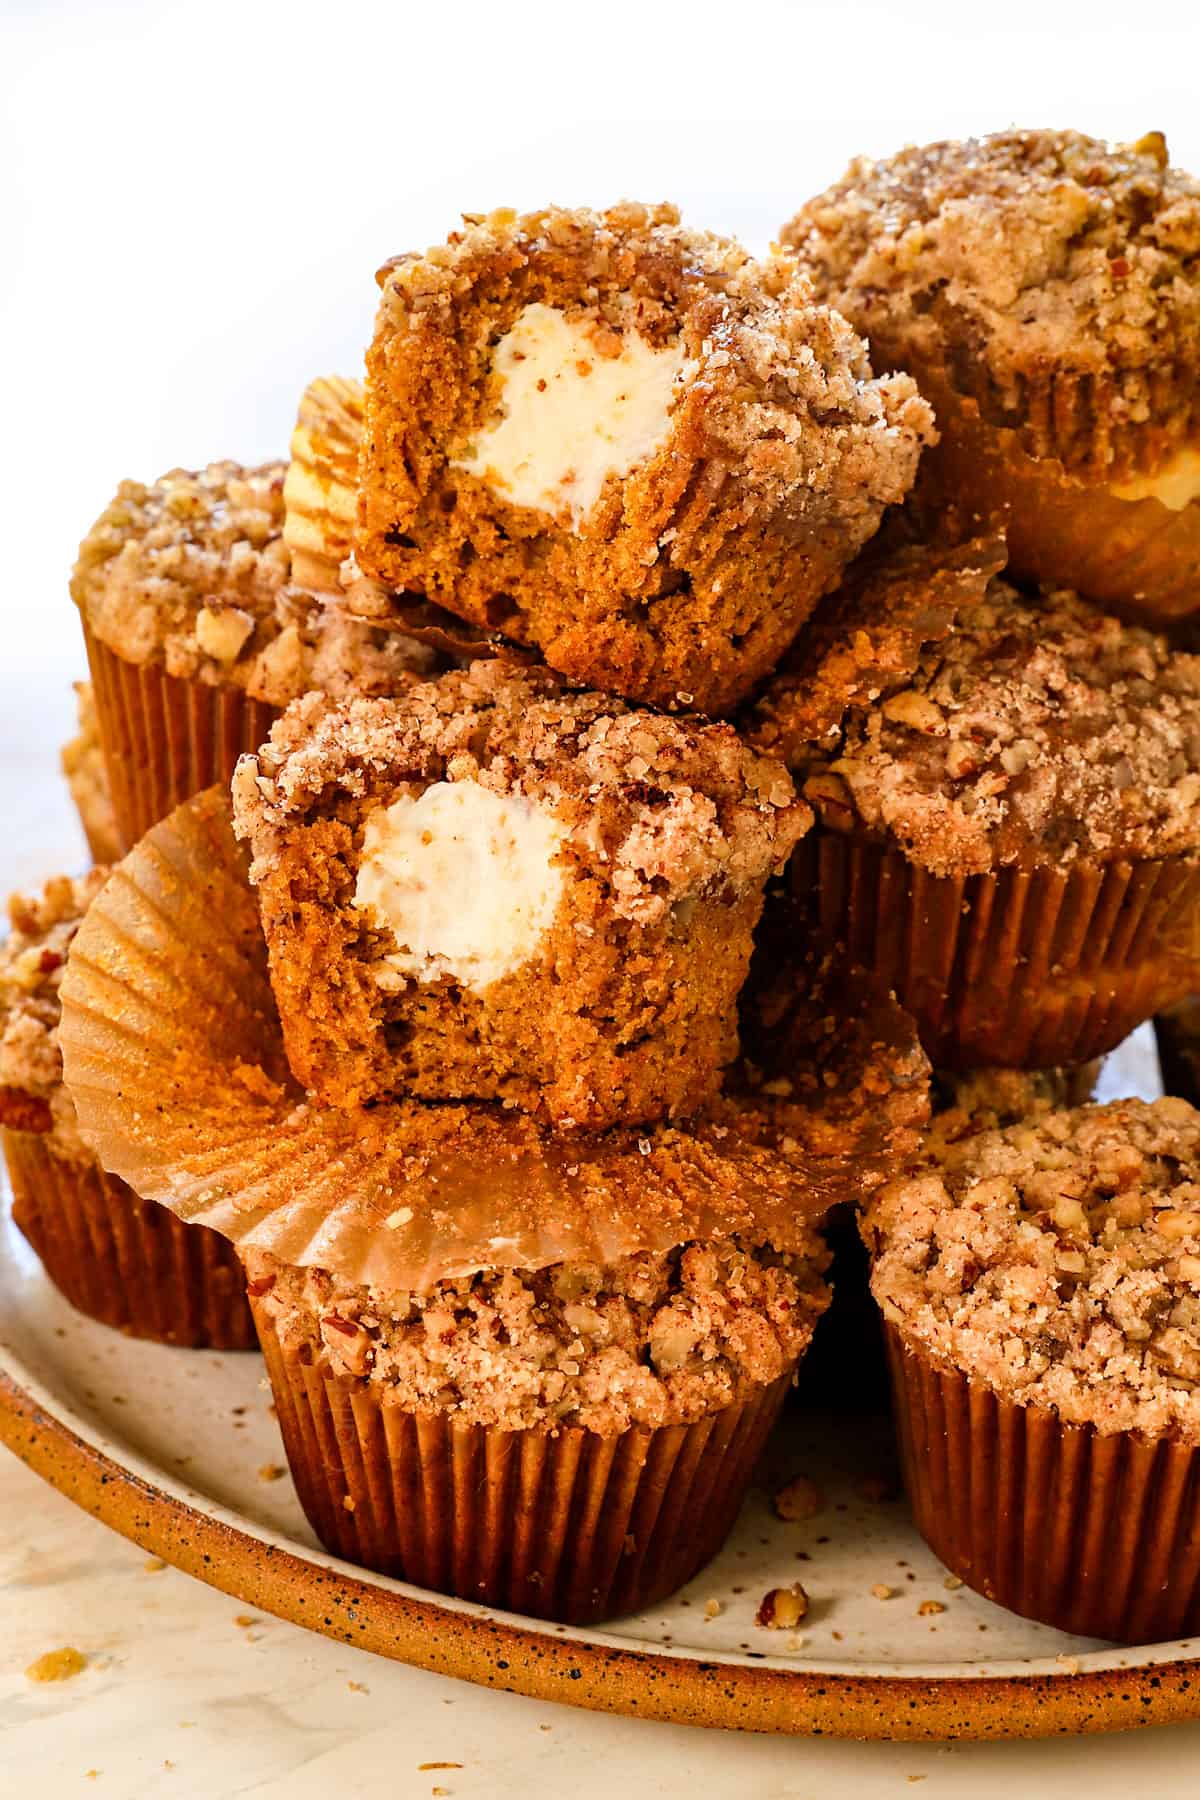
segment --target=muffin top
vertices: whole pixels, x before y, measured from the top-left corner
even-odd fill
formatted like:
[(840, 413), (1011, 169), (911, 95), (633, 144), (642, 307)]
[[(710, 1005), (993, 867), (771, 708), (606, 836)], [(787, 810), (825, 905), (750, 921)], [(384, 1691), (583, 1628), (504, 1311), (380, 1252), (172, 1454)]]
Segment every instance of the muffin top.
[(1008, 554), (1003, 535), (964, 537), (946, 543), (909, 535), (910, 521), (897, 514), (849, 569), (841, 585), (822, 601), (793, 647), (761, 689), (744, 722), (747, 737), (756, 747), (773, 752), (794, 768), (806, 767), (816, 750), (836, 744), (840, 723), (851, 706), (866, 707), (909, 677), (919, 661), (922, 648), (950, 634), (963, 607), (985, 595), (990, 579), (1004, 567)]
[(364, 625), (291, 583), (291, 556), (283, 538), (285, 464), (273, 462), (253, 469), (225, 460), (198, 471), (172, 470), (151, 486), (127, 480), (82, 542), (71, 584), (72, 595), (96, 636), (130, 663), (162, 659), (169, 675), (243, 687), (254, 697), (276, 706), (317, 685), (335, 692), (390, 692), (434, 666), (431, 653), (403, 636)]
[(1032, 867), (1163, 855), (1200, 846), (1200, 656), (1172, 651), (1165, 637), (1104, 615), (1068, 592), (1026, 596), (997, 577), (982, 597), (960, 610), (952, 633), (921, 648), (907, 677), (898, 668), (876, 702), (847, 710), (834, 745), (814, 760), (803, 790), (830, 829), (866, 831), (894, 840), (912, 861), (939, 876), (972, 876), (1004, 866)]
[(1134, 422), (1166, 404), (1162, 393), (1151, 395), (1145, 372), (1200, 362), (1200, 182), (1169, 165), (1166, 143), (1157, 131), (1120, 148), (1070, 131), (1010, 130), (993, 136), (909, 148), (882, 162), (858, 158), (839, 182), (803, 207), (781, 234), (814, 278), (820, 297), (842, 307), (859, 329), (940, 369), (952, 384), (975, 392), (984, 370), (997, 422), (1025, 410), (1025, 386), (1069, 374), (1100, 377), (1116, 384), (1116, 410)]
[(783, 860), (812, 819), (781, 763), (748, 748), (731, 726), (644, 712), (601, 694), (569, 692), (549, 673), (481, 661), (390, 699), (333, 703), (311, 694), (290, 708), (257, 756), (243, 758), (233, 782), (236, 828), (252, 842), (257, 868), (273, 864), (291, 826), (426, 786), (466, 782), (532, 803), (564, 829), (562, 849), (593, 869), (614, 893), (622, 916), (649, 923), (705, 882), (758, 883)]
[(54, 1133), (56, 1145), (64, 1151), (86, 1154), (76, 1128), (75, 1109), (63, 1085), (58, 1033), (60, 1017), (59, 989), (70, 944), (89, 905), (109, 877), (109, 869), (97, 866), (81, 877), (58, 876), (49, 880), (40, 896), (12, 895), (8, 904), (10, 931), (0, 944), (0, 1125), (19, 1131)]
[(910, 1175), (881, 1188), (864, 1213), (863, 1231), (875, 1254), (872, 1289), (886, 1316), (913, 1343), (1012, 1400), (1053, 1408), (1067, 1423), (1093, 1424), (1103, 1433), (1128, 1430), (1200, 1440), (1200, 1114), (1180, 1099), (1132, 1100), (1053, 1111), (1031, 1121), (945, 1143)]
[[(678, 351), (678, 368), (670, 405), (675, 428), (695, 454), (720, 460), (723, 480), (744, 506), (774, 514), (857, 516), (902, 498), (911, 484), (921, 443), (932, 437), (932, 413), (907, 375), (874, 378), (864, 341), (839, 313), (815, 301), (809, 280), (789, 257), (753, 258), (734, 240), (682, 226), (675, 206), (626, 203), (601, 212), (552, 208), (523, 215), (507, 210), (467, 218), (464, 228), (424, 254), (396, 256), (378, 272), (382, 293), (374, 345), (368, 360), (368, 431), (392, 370), (407, 366), (413, 340), (427, 335), (476, 348), (482, 372), (498, 336), (517, 328), (528, 311), (544, 323), (547, 310), (585, 332), (600, 362), (619, 353), (629, 334), (654, 348)], [(447, 433), (477, 433), (486, 420), (465, 415), (443, 421)], [(479, 413), (480, 396), (469, 385), (457, 402)], [(480, 310), (478, 334), (462, 322), (468, 305)], [(464, 467), (472, 467), (469, 448), (459, 447)]]
[(305, 1350), (336, 1374), (363, 1377), (380, 1390), (380, 1399), (411, 1411), (450, 1413), (462, 1422), (504, 1429), (575, 1426), (610, 1435), (633, 1427), (690, 1423), (781, 1377), (804, 1350), (830, 1293), (821, 1277), (829, 1259), (821, 1240), (812, 1233), (806, 1252), (786, 1255), (728, 1240), (715, 1244), (691, 1243), (665, 1254), (635, 1254), (607, 1267), (559, 1263), (536, 1271), (486, 1269), (419, 1294), (348, 1285), (324, 1270), (292, 1267), (259, 1250), (246, 1255), (250, 1291), (270, 1315), (285, 1346)]

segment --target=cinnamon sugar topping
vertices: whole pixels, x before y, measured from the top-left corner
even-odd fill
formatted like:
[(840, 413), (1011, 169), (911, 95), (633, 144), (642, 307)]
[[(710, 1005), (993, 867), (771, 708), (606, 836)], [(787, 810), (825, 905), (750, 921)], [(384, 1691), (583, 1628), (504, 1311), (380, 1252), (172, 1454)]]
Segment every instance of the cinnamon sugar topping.
[(829, 1255), (811, 1232), (805, 1250), (789, 1255), (745, 1248), (735, 1239), (712, 1245), (689, 1244), (665, 1255), (637, 1254), (607, 1268), (562, 1264), (535, 1271), (485, 1271), (417, 1294), (346, 1285), (324, 1270), (291, 1268), (262, 1252), (247, 1252), (247, 1270), (257, 1288), (270, 1279), (258, 1303), (268, 1311), (284, 1346), (299, 1345), (335, 1374), (366, 1379), (388, 1405), (452, 1413), (464, 1422), (514, 1430), (538, 1426), (579, 1426), (601, 1433), (690, 1422), (735, 1401), (748, 1389), (775, 1381), (804, 1350), (829, 1296), (821, 1275)]
[(1200, 1114), (1181, 1100), (1129, 1101), (1049, 1112), (1035, 1120), (944, 1144), (911, 1175), (884, 1186), (866, 1211), (863, 1231), (876, 1252), (871, 1288), (885, 1313), (912, 1341), (1014, 1400), (1051, 1407), (1069, 1423), (1094, 1425), (1102, 1432), (1134, 1430), (1200, 1441)]
[(954, 633), (925, 647), (910, 674), (896, 677), (873, 704), (849, 709), (834, 749), (816, 761), (804, 791), (830, 829), (889, 833), (912, 860), (937, 875), (972, 875), (1006, 865), (1028, 866), (1163, 855), (1200, 847), (1200, 657), (1171, 650), (1165, 637), (1103, 615), (1066, 592), (1028, 598), (997, 578), (981, 599), (962, 610)]

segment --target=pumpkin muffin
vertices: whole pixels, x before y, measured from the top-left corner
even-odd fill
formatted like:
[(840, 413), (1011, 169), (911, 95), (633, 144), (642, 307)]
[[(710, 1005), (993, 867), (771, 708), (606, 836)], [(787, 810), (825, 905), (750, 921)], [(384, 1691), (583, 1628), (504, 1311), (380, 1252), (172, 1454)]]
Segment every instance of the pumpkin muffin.
[(141, 1199), (123, 1181), (104, 1171), (79, 1134), (73, 1103), (63, 1084), (58, 1035), (60, 1013), (59, 990), (70, 944), (89, 906), (110, 875), (99, 866), (81, 878), (55, 877), (39, 896), (9, 900), (10, 934), (0, 944), (0, 1134), (13, 1188), (13, 1216), (63, 1295), (80, 1311), (130, 1335), (178, 1345), (227, 1349), (253, 1348), (254, 1338), (239, 1261), (227, 1240), (204, 1228), (185, 1225), (163, 1206)]
[(498, 1099), (551, 1120), (593, 1127), (686, 1116), (713, 1094), (738, 1045), (736, 1011), (768, 879), (812, 820), (781, 763), (747, 749), (730, 726), (644, 713), (601, 695), (563, 691), (553, 675), (481, 662), (392, 699), (333, 703), (315, 694), (292, 706), (257, 756), (242, 759), (233, 784), (236, 831), (250, 846), (276, 996), (293, 1073), (320, 1098), (346, 1107), (402, 1093), (432, 1099)]
[(985, 515), (1003, 511), (1015, 572), (1164, 620), (1200, 610), (1200, 181), (1170, 165), (1160, 132), (1117, 148), (1072, 131), (1012, 130), (984, 138), (909, 148), (882, 162), (857, 159), (840, 182), (802, 208), (783, 230), (782, 239), (812, 275), (820, 298), (839, 308), (869, 340), (874, 364), (910, 370), (936, 408), (941, 442), (928, 467), (948, 495)]
[(931, 413), (908, 376), (874, 377), (863, 342), (835, 311), (814, 303), (808, 282), (785, 257), (756, 262), (732, 241), (684, 228), (674, 207), (625, 205), (601, 213), (559, 210), (472, 218), (441, 247), (386, 263), (367, 381), (356, 559), (363, 575), (392, 593), (415, 592), (472, 622), (535, 648), (570, 679), (664, 707), (726, 712), (777, 660), (817, 601), (912, 483), (921, 446), (932, 437)]
[(284, 464), (250, 469), (226, 460), (196, 472), (173, 470), (151, 486), (126, 481), (83, 541), (72, 579), (72, 594), (81, 612), (94, 685), (99, 731), (124, 850), (177, 804), (213, 782), (228, 783), (238, 755), (257, 746), (287, 702), (314, 687), (333, 693), (397, 691), (435, 666), (432, 653), (401, 634), (367, 625), (294, 583), (283, 529)]
[[(917, 649), (915, 633), (878, 681), (874, 699), (862, 693), (830, 729), (801, 688), (791, 711), (777, 687), (758, 740), (785, 749), (820, 823), (792, 860), (793, 880), (823, 935), (884, 977), (915, 1016), (934, 1066), (1052, 1067), (1086, 1062), (1112, 1048), (1137, 1024), (1193, 989), (1200, 952), (1194, 921), (1200, 890), (1200, 658), (1172, 650), (1163, 637), (1104, 615), (1067, 592), (1026, 596), (998, 577), (953, 614), (953, 628)], [(816, 741), (807, 752), (797, 720), (805, 714)]]
[(410, 1581), (530, 1615), (580, 1623), (642, 1609), (679, 1587), (716, 1553), (737, 1515), (757, 1458), (829, 1295), (821, 1274), (829, 1258), (811, 1229), (799, 1247), (784, 1253), (730, 1239), (629, 1256), (607, 1267), (562, 1263), (533, 1270), (489, 1269), (418, 1292), (357, 1285), (322, 1269), (290, 1267), (265, 1252), (247, 1252), (249, 1287), (287, 1454), (302, 1503), (320, 1539), (340, 1556)]
[(907, 1482), (919, 1529), (952, 1570), (989, 1597), (1027, 1616), (1075, 1633), (1138, 1642), (1191, 1634), (1200, 1622), (1200, 1115), (1182, 1100), (1131, 1101), (1039, 1113), (1035, 1120), (942, 1143), (913, 1173), (881, 1188), (866, 1208), (863, 1231), (873, 1254), (872, 1290), (885, 1319)]

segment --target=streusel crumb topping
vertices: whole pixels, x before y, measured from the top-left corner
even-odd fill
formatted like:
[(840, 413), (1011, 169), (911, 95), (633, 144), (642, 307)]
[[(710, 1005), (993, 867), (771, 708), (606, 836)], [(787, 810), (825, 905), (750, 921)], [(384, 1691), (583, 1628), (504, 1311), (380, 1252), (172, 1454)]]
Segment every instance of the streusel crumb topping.
[(864, 1214), (864, 1233), (875, 1254), (872, 1289), (884, 1312), (908, 1339), (1013, 1400), (1053, 1408), (1065, 1421), (1109, 1432), (1130, 1430), (1200, 1440), (1200, 1114), (1181, 1100), (1128, 1101), (1047, 1112), (1031, 1121), (945, 1143), (912, 1174), (881, 1189)]
[(1030, 598), (996, 578), (982, 598), (962, 611), (951, 635), (925, 646), (910, 676), (870, 706), (849, 709), (834, 747), (805, 783), (804, 792), (830, 828), (888, 833), (912, 860), (938, 875), (973, 875), (1006, 865), (1030, 866), (1167, 854), (1200, 846), (1200, 657), (1171, 650), (1166, 637), (1102, 614), (1066, 591)]
[(747, 738), (759, 748), (778, 754), (791, 768), (803, 767), (817, 750), (835, 743), (840, 722), (851, 706), (865, 707), (903, 683), (918, 665), (922, 649), (952, 632), (960, 611), (985, 593), (989, 580), (1003, 568), (1007, 556), (1001, 536), (977, 537), (954, 543), (892, 541), (895, 535), (886, 528), (849, 570), (841, 586), (826, 597), (775, 674), (767, 681), (746, 720)]
[(601, 867), (624, 916), (649, 922), (711, 877), (735, 885), (761, 882), (765, 873), (782, 862), (811, 819), (780, 762), (748, 749), (731, 726), (638, 711), (599, 693), (565, 692), (555, 678), (539, 670), (518, 671), (496, 662), (479, 662), (389, 700), (355, 700), (335, 706), (312, 694), (289, 709), (256, 759), (244, 758), (233, 784), (238, 831), (253, 838), (256, 865), (268, 866), (281, 849), (288, 822), (339, 810), (340, 796), (358, 800), (442, 781), (473, 781), (497, 794), (518, 794), (547, 806), (567, 829), (566, 843), (581, 859)]
[(108, 878), (107, 867), (95, 867), (82, 877), (57, 876), (48, 881), (40, 896), (11, 895), (8, 905), (10, 932), (0, 943), (0, 1124), (15, 1130), (53, 1132), (60, 1148), (69, 1152), (83, 1149), (76, 1130), (74, 1107), (63, 1086), (58, 1031), (61, 1012), (59, 990), (69, 946), (88, 907)]
[(271, 463), (252, 469), (224, 460), (197, 471), (174, 469), (151, 485), (126, 480), (81, 545), (70, 590), (92, 632), (125, 660), (140, 663), (161, 658), (170, 676), (239, 685), (261, 700), (277, 706), (317, 685), (333, 691), (388, 691), (434, 666), (434, 656), (399, 633), (382, 631), (351, 618), (291, 582), (291, 557), (283, 538), (285, 463)]
[(993, 136), (909, 148), (882, 162), (856, 158), (841, 181), (803, 207), (781, 234), (814, 276), (821, 298), (846, 305), (862, 330), (872, 312), (914, 346), (943, 355), (953, 379), (954, 354), (983, 363), (1012, 400), (1023, 378), (1042, 378), (1049, 369), (1106, 376), (1126, 371), (1125, 400), (1133, 415), (1144, 414), (1152, 396), (1137, 375), (1152, 365), (1182, 363), (1194, 369), (1200, 355), (1200, 181), (1170, 165), (1163, 136), (1153, 131), (1134, 144), (1115, 147), (1073, 131), (1011, 130)]
[(980, 1132), (1033, 1122), (1048, 1113), (1087, 1102), (1093, 1093), (1100, 1066), (1099, 1059), (1076, 1068), (1057, 1068), (1044, 1070), (980, 1069), (963, 1072), (935, 1070), (933, 1080), (933, 1112), (926, 1139), (929, 1150), (937, 1156), (943, 1148)]
[(578, 1426), (604, 1434), (694, 1421), (784, 1374), (806, 1347), (830, 1293), (821, 1277), (829, 1256), (814, 1233), (805, 1255), (746, 1248), (737, 1239), (710, 1245), (691, 1243), (664, 1255), (639, 1254), (606, 1268), (558, 1264), (536, 1272), (483, 1270), (469, 1279), (442, 1282), (426, 1293), (397, 1293), (345, 1284), (324, 1270), (291, 1267), (263, 1252), (249, 1251), (246, 1261), (251, 1293), (270, 1313), (285, 1347), (304, 1346), (335, 1375), (363, 1377), (381, 1390), (381, 1399), (409, 1410), (451, 1413), (466, 1422), (503, 1429)]

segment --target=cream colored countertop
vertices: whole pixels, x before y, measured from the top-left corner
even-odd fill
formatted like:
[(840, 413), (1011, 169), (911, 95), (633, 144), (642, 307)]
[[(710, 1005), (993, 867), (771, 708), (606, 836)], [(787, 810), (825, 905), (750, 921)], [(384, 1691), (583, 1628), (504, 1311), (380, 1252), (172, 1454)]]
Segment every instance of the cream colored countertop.
[[(145, 1554), (83, 1514), (0, 1451), (0, 1794), (51, 1800), (107, 1794), (125, 1800), (343, 1800), (416, 1800), (442, 1791), (458, 1800), (566, 1794), (577, 1800), (623, 1795), (756, 1800), (896, 1800), (916, 1787), (924, 1800), (1030, 1800), (1085, 1787), (1091, 1800), (1125, 1800), (1137, 1789), (1165, 1800), (1195, 1795), (1200, 1767), (1200, 1725), (1103, 1739), (1019, 1745), (892, 1746), (759, 1738), (617, 1719), (486, 1691), (386, 1662), (261, 1615), (169, 1568), (149, 1566)], [(23, 1672), (35, 1657), (70, 1643), (89, 1659), (85, 1671), (67, 1682), (36, 1685)]]

